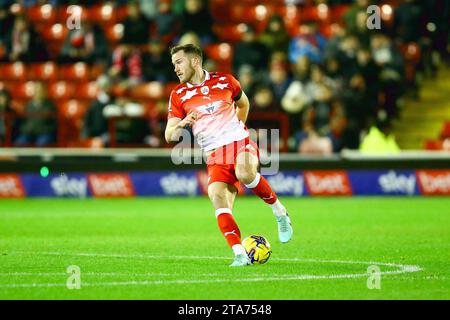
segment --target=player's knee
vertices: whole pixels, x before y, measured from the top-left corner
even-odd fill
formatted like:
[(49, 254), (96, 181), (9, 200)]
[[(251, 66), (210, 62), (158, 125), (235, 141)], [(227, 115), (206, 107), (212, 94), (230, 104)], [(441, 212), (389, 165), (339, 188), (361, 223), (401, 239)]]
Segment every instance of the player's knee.
[(209, 192), (209, 197), (211, 201), (216, 208), (221, 208), (228, 207), (228, 200), (225, 194), (224, 194), (217, 192), (211, 191), (213, 192)]
[(237, 166), (235, 171), (237, 179), (242, 183), (245, 184), (249, 184), (254, 181), (254, 180), (256, 176), (256, 170), (253, 170), (253, 168), (249, 166)]

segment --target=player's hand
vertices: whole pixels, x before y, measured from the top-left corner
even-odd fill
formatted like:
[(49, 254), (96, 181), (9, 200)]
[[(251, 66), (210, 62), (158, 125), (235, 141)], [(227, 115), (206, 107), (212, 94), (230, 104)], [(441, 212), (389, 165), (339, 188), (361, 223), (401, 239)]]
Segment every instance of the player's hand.
[(193, 127), (192, 126), (195, 122), (197, 118), (197, 114), (193, 112), (192, 112), (188, 114), (183, 120), (178, 123), (178, 127), (183, 128), (189, 126)]

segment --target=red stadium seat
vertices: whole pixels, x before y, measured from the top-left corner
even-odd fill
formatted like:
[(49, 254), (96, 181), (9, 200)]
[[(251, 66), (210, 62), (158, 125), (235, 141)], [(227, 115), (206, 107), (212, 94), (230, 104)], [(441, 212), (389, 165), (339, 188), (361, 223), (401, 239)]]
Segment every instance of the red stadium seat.
[(331, 10), (331, 18), (333, 22), (342, 22), (344, 16), (350, 7), (350, 5), (348, 4), (343, 4), (339, 5), (334, 5)]
[(76, 89), (77, 97), (78, 99), (93, 100), (95, 99), (99, 91), (99, 87), (95, 81), (91, 81), (91, 82), (79, 84)]
[(450, 121), (446, 121), (443, 126), (443, 128), (440, 134), (440, 136), (443, 140), (444, 139), (450, 138)]
[(107, 24), (115, 24), (117, 21), (117, 17), (115, 9), (112, 4), (108, 4), (99, 5), (95, 5), (86, 9), (87, 13), (87, 18), (91, 21), (102, 25)]
[(123, 37), (124, 28), (123, 24), (122, 24), (119, 23), (112, 26), (108, 26), (104, 28), (105, 33), (106, 37), (110, 43), (115, 44), (117, 44)]
[(134, 86), (130, 91), (130, 97), (134, 99), (159, 99), (163, 97), (164, 93), (164, 86), (160, 83), (156, 81), (153, 82), (145, 83)]
[(58, 66), (53, 62), (48, 62), (44, 63), (40, 63), (32, 64), (30, 66), (30, 72), (27, 76), (27, 78), (31, 80), (46, 81), (53, 81), (57, 79), (58, 71)]
[(78, 118), (82, 117), (85, 113), (88, 107), (88, 103), (79, 100), (72, 99), (70, 100), (63, 100), (57, 103), (57, 107), (61, 115), (65, 118)]
[(61, 80), (80, 81), (88, 81), (89, 79), (90, 74), (90, 70), (87, 64), (82, 62), (77, 62), (77, 63), (69, 65), (64, 65), (60, 67), (59, 74), (58, 78)]
[(230, 62), (232, 58), (233, 49), (232, 48), (230, 44), (226, 43), (219, 43), (215, 44), (211, 44), (205, 47), (205, 52), (208, 57), (214, 60)]
[(92, 66), (91, 65), (90, 70), (89, 79), (94, 80), (98, 78), (101, 75), (105, 73), (105, 67), (102, 65), (97, 64)]
[(413, 42), (409, 43), (399, 44), (399, 48), (405, 60), (405, 75), (406, 79), (410, 82), (414, 82), (414, 80), (416, 73), (416, 67), (420, 62), (421, 57), (421, 53), (420, 46), (416, 43)]
[(177, 82), (169, 82), (171, 83), (167, 83), (164, 89), (164, 95), (165, 97), (169, 97), (172, 91), (173, 90), (180, 84)]
[(231, 6), (230, 9), (229, 21), (236, 23), (241, 23), (241, 22), (254, 24), (260, 22), (267, 22), (269, 16), (269, 12), (273, 12), (273, 8), (270, 6), (262, 4), (256, 5), (239, 5)]
[(59, 126), (60, 130), (58, 134), (59, 141), (64, 145), (69, 145), (80, 140), (80, 134), (82, 123), (82, 119), (88, 107), (88, 104), (84, 102), (80, 102), (79, 100), (64, 100), (57, 103), (58, 108), (60, 117), (59, 120)]
[(60, 51), (64, 41), (69, 31), (65, 25), (59, 23), (47, 26), (42, 30), (42, 35), (45, 41), (50, 52), (53, 56), (57, 56)]
[(57, 13), (57, 9), (51, 5), (49, 4), (45, 4), (43, 5), (37, 6), (33, 6), (29, 7), (26, 11), (29, 21), (33, 23), (33, 24), (38, 23), (45, 23), (49, 25), (55, 23), (56, 21)]
[(116, 14), (116, 17), (117, 21), (123, 21), (128, 15), (128, 10), (127, 6), (119, 6), (114, 9)]
[(227, 43), (222, 43), (218, 44), (212, 44), (205, 47), (205, 53), (208, 58), (215, 61), (220, 71), (227, 71), (231, 70), (232, 66), (232, 57), (233, 51), (231, 45)]
[(213, 24), (213, 30), (220, 40), (226, 42), (233, 42), (240, 41), (242, 38), (243, 33), (247, 30), (245, 24), (241, 24), (235, 25), (237, 24), (219, 25), (215, 24), (214, 26)]
[(330, 20), (330, 8), (325, 4), (320, 4), (316, 6), (307, 6), (302, 9), (301, 8), (301, 13), (302, 21), (308, 21), (325, 22)]
[(222, 22), (226, 23), (225, 22), (229, 23), (230, 10), (232, 6), (230, 6), (230, 3), (226, 0), (212, 0), (210, 3), (210, 8), (211, 14), (216, 22), (218, 23)]
[(76, 89), (74, 84), (69, 82), (63, 81), (59, 81), (57, 82), (53, 82), (49, 84), (48, 88), (48, 92), (49, 98), (54, 99), (71, 99), (75, 97), (76, 97)]
[(71, 5), (67, 6), (60, 6), (59, 9), (58, 16), (58, 20), (60, 23), (64, 23), (72, 21), (77, 17), (81, 20), (85, 20), (89, 18), (88, 16), (88, 12), (86, 8), (79, 5)]
[(441, 140), (426, 140), (424, 143), (424, 149), (429, 150), (443, 150), (443, 141)]
[(12, 63), (0, 64), (0, 80), (25, 80), (26, 76), (26, 69), (27, 69), (24, 63), (20, 62), (14, 62), (16, 63)]
[(412, 42), (408, 43), (405, 43), (400, 45), (399, 47), (405, 60), (416, 64), (420, 62), (421, 54), (420, 46), (416, 43)]
[(18, 82), (15, 84), (11, 84), (7, 87), (10, 91), (13, 98), (17, 100), (29, 100), (34, 96), (35, 90), (35, 83), (32, 81), (28, 81), (26, 82)]

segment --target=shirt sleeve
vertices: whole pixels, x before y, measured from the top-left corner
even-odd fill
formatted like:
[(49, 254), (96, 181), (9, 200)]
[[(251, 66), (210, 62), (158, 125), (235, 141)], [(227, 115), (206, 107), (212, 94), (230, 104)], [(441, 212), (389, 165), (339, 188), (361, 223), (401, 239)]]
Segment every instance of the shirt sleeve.
[(230, 82), (232, 89), (232, 96), (234, 101), (236, 101), (240, 99), (242, 94), (242, 91), (241, 86), (238, 80), (232, 75), (228, 75), (228, 79)]
[(172, 92), (170, 96), (168, 110), (168, 119), (175, 118), (183, 119), (186, 115), (185, 111), (182, 107), (177, 95), (173, 92)]

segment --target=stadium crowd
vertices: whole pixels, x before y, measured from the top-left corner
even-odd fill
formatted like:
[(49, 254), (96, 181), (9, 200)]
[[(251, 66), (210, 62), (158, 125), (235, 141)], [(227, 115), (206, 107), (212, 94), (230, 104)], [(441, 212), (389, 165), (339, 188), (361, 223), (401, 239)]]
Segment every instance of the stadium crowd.
[[(104, 147), (122, 145), (130, 146), (143, 144), (154, 147), (165, 146), (163, 137), (168, 94), (177, 82), (169, 55), (170, 46), (182, 43), (194, 43), (205, 49), (205, 70), (231, 72), (237, 77), (251, 101), (250, 128), (270, 128), (287, 127), (288, 137), (284, 149), (303, 153), (328, 154), (345, 149), (357, 149), (362, 145), (365, 134), (376, 130), (388, 137), (392, 120), (398, 118), (404, 97), (419, 98), (419, 75), (432, 77), (436, 75), (439, 60), (449, 62), (449, 37), (450, 5), (448, 0), (420, 1), (409, 0), (387, 1), (379, 5), (381, 16), (381, 29), (369, 29), (367, 7), (374, 3), (368, 0), (347, 1), (319, 0), (315, 1), (191, 0), (150, 0), (130, 1), (120, 0), (105, 2), (86, 0), (0, 0), (0, 144), (19, 146), (44, 146), (48, 145)], [(59, 104), (55, 99), (55, 89), (45, 76), (26, 71), (29, 66), (49, 63), (53, 63), (61, 70), (75, 68), (75, 75), (82, 64), (90, 75), (82, 81), (95, 77), (94, 90), (87, 107), (77, 109), (74, 103)], [(70, 5), (81, 5), (80, 26), (66, 32), (59, 46), (45, 40), (49, 20), (36, 18), (31, 14), (36, 7), (39, 14), (64, 8)], [(119, 23), (113, 25), (84, 14), (109, 3)], [(22, 80), (6, 76), (6, 68), (18, 62), (25, 63), (25, 75)], [(16, 99), (15, 84), (34, 80), (26, 90), (32, 99)], [(83, 93), (75, 89), (71, 98), (76, 100)], [(281, 118), (260, 116), (274, 113), (281, 114)], [(73, 17), (68, 13), (64, 18), (68, 21)]]

